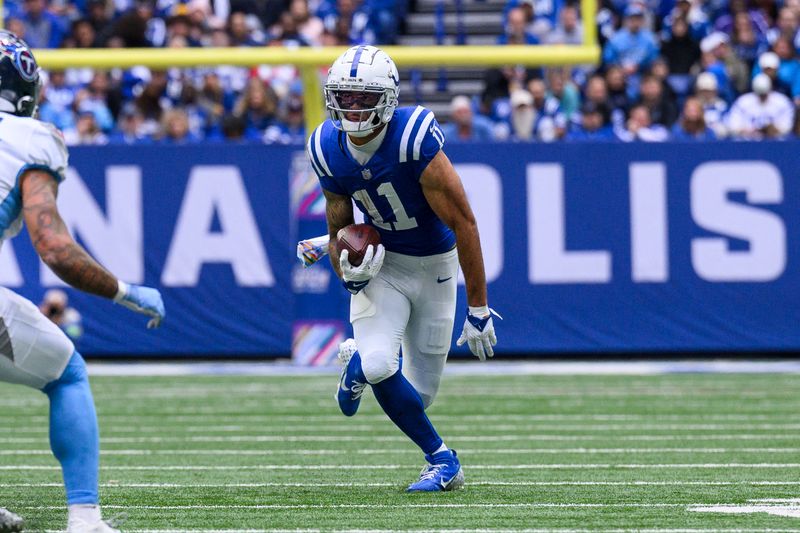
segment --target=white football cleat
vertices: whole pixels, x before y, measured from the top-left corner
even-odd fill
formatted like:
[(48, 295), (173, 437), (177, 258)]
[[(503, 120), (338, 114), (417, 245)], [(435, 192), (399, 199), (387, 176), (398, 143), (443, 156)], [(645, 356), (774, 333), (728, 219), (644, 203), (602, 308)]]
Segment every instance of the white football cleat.
[(114, 528), (107, 522), (102, 520), (90, 523), (79, 518), (69, 519), (67, 533), (121, 533), (120, 530)]
[(0, 507), (0, 533), (15, 533), (23, 531), (24, 522), (22, 518), (4, 508)]

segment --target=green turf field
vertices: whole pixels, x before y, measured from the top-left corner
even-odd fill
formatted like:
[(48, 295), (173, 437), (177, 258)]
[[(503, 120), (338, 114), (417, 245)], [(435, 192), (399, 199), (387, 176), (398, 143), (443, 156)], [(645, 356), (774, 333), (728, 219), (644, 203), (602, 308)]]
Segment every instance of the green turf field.
[[(93, 385), (100, 416), (103, 449), (100, 491), (107, 515), (127, 514), (123, 531), (232, 531), (290, 529), (343, 529), (568, 530), (599, 529), (800, 531), (800, 375), (714, 375), (680, 374), (661, 376), (523, 376), (447, 377), (430, 415), (450, 446), (459, 451), (468, 481), (464, 491), (430, 495), (406, 495), (403, 491), (422, 467), (422, 455), (382, 416), (372, 396), (366, 396), (358, 415), (350, 420), (339, 415), (333, 397), (337, 376), (275, 377), (166, 377), (94, 378)], [(63, 528), (66, 518), (58, 467), (48, 450), (45, 396), (23, 388), (0, 385), (0, 503), (26, 516), (32, 531)], [(739, 504), (768, 499), (795, 502), (768, 502), (758, 509), (796, 514), (797, 518), (760, 513), (727, 514), (690, 511), (694, 505)]]

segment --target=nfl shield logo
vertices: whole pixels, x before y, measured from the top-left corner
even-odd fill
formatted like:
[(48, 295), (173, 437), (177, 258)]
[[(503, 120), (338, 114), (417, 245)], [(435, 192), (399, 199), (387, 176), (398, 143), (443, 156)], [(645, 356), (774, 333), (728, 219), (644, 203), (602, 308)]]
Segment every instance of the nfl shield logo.
[(373, 177), (372, 176), (370, 169), (366, 169), (362, 170), (362, 178), (365, 180), (369, 180)]

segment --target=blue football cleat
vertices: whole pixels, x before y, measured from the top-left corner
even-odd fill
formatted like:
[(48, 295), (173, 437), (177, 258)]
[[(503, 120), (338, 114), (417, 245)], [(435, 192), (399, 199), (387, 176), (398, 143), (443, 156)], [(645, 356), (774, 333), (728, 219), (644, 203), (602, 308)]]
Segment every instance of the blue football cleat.
[(361, 397), (366, 386), (367, 382), (362, 370), (360, 356), (357, 350), (354, 339), (348, 339), (339, 345), (338, 357), (343, 367), (336, 397), (340, 409), (345, 416), (353, 416), (357, 411), (360, 404)]
[(426, 492), (447, 491), (456, 490), (462, 488), (464, 484), (464, 475), (455, 450), (447, 450), (431, 455), (426, 455), (425, 458), (428, 463), (422, 470), (418, 481), (412, 484), (407, 488), (407, 492)]

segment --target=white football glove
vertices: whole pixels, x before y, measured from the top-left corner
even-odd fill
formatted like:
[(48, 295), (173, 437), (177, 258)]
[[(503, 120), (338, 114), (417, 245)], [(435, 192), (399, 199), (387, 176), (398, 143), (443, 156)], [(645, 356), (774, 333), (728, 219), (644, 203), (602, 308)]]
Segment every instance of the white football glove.
[(365, 255), (360, 265), (356, 266), (351, 265), (349, 261), (349, 251), (345, 249), (341, 251), (339, 260), (342, 273), (342, 277), (346, 289), (353, 294), (357, 294), (377, 275), (381, 268), (385, 257), (385, 250), (382, 244), (378, 244), (376, 249), (373, 245), (368, 245)]
[(501, 316), (487, 306), (480, 307), (469, 307), (468, 312), (461, 335), (457, 341), (457, 346), (461, 346), (466, 342), (470, 349), (470, 351), (482, 361), (486, 361), (487, 356), (492, 358), (494, 354), (493, 347), (497, 342), (495, 331), (493, 326), (492, 315), (494, 315), (501, 319)]

